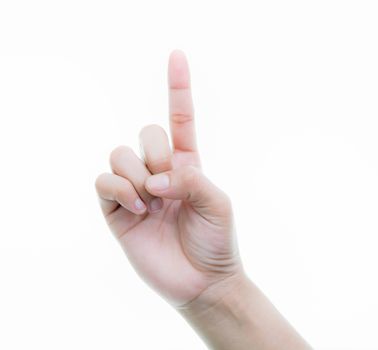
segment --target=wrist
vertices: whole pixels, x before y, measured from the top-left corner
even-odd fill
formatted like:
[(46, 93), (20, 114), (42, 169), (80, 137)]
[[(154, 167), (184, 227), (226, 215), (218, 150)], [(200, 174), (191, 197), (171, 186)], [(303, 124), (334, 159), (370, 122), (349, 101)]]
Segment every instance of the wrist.
[(240, 350), (254, 349), (259, 350), (277, 350), (283, 348), (293, 350), (307, 350), (312, 349), (270, 302), (254, 283), (250, 280), (246, 274), (241, 271), (210, 286), (198, 297), (189, 303), (178, 309), (180, 313), (204, 341), (210, 349), (223, 350), (229, 349)]
[(244, 272), (241, 271), (211, 285), (198, 297), (185, 306), (178, 309), (180, 313), (197, 334), (201, 337), (209, 349), (224, 350), (228, 349), (243, 350), (250, 349), (254, 342), (251, 336), (255, 331), (255, 327), (253, 315), (250, 311), (249, 303), (254, 299), (253, 294), (253, 284)]
[(241, 304), (250, 298), (243, 298), (250, 294), (250, 290), (252, 286), (252, 283), (241, 267), (240, 270), (210, 285), (197, 297), (186, 304), (177, 308), (177, 311), (187, 318), (198, 319), (209, 317), (209, 314), (215, 312), (220, 313), (234, 312), (235, 308), (239, 308), (240, 304)]

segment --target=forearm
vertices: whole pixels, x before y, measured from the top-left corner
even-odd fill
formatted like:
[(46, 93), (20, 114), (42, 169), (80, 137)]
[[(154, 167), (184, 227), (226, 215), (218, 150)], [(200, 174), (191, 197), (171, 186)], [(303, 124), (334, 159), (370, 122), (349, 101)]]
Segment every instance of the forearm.
[(181, 314), (200, 336), (211, 350), (274, 350), (278, 349), (297, 350), (312, 349), (303, 339), (248, 277), (243, 274), (242, 278), (238, 277), (231, 282), (226, 280), (223, 284), (207, 290), (200, 297), (185, 308), (179, 309)]

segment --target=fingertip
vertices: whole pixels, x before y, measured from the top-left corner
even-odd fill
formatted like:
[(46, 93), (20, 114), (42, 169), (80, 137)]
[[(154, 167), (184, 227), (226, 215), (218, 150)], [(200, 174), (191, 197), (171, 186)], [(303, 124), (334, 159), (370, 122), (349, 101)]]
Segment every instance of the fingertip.
[(137, 198), (134, 202), (134, 209), (136, 210), (136, 214), (143, 214), (146, 210), (147, 208), (143, 201), (139, 198)]
[(184, 57), (185, 59), (185, 54), (183, 50), (178, 48), (176, 48), (172, 50), (170, 54), (170, 59), (176, 59), (176, 57), (182, 57), (180, 58)]
[(157, 197), (153, 199), (152, 199), (149, 204), (149, 210), (152, 214), (153, 213), (157, 212), (161, 210), (163, 206), (163, 200), (161, 198)]
[(168, 75), (168, 80), (170, 88), (176, 89), (187, 88), (190, 86), (190, 78), (189, 67), (187, 59), (185, 54), (183, 50), (179, 49), (174, 49), (170, 54), (169, 58)]

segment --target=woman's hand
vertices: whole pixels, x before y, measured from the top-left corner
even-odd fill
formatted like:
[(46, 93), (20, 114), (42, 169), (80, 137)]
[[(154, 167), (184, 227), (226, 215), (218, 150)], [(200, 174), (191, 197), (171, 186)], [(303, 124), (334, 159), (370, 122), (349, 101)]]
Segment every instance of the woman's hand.
[(237, 246), (231, 203), (227, 195), (206, 178), (202, 172), (196, 142), (188, 64), (183, 53), (177, 50), (171, 53), (168, 67), (170, 126), (174, 151), (170, 150), (168, 138), (164, 130), (156, 125), (145, 126), (140, 133), (142, 160), (127, 146), (119, 146), (111, 153), (110, 162), (113, 173), (104, 173), (97, 178), (95, 183), (103, 213), (110, 228), (120, 242), (130, 261), (143, 279), (180, 312), (211, 349), (222, 350), (269, 350), (287, 349), (297, 350), (312, 349), (280, 314), (264, 295), (244, 273)]
[(202, 171), (196, 142), (193, 105), (192, 101), (188, 63), (182, 51), (176, 50), (170, 54), (168, 68), (170, 127), (173, 148), (173, 152), (170, 148), (168, 138), (164, 130), (159, 125), (148, 125), (141, 130), (140, 136), (142, 160), (128, 146), (120, 146), (111, 152), (110, 159), (112, 173), (102, 173), (96, 180), (95, 186), (99, 196), (102, 210), (108, 225), (119, 241), (133, 266), (142, 278), (174, 307), (183, 308), (209, 288), (227, 280), (233, 281), (244, 275), (236, 241), (231, 203), (227, 195), (206, 178)]

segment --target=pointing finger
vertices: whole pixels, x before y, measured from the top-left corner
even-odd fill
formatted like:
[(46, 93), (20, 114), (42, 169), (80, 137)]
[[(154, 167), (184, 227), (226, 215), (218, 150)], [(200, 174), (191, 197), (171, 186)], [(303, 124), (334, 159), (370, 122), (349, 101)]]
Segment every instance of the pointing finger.
[(194, 119), (194, 109), (192, 99), (189, 68), (187, 60), (184, 53), (180, 50), (173, 50), (169, 58), (168, 70), (169, 102), (170, 126), (173, 146), (174, 150), (197, 152)]

